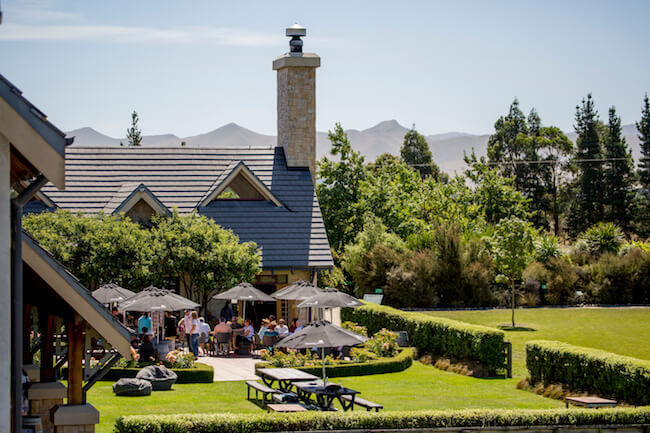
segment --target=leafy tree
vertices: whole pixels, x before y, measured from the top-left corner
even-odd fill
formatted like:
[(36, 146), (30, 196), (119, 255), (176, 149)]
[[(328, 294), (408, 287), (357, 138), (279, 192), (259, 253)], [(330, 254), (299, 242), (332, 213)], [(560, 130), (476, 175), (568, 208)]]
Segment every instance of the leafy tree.
[(142, 140), (141, 131), (138, 126), (139, 118), (137, 113), (134, 109), (131, 116), (131, 127), (127, 129), (127, 140), (129, 146), (141, 146)]
[(416, 131), (414, 127), (406, 133), (401, 149), (401, 157), (403, 162), (412, 167), (419, 173), (422, 178), (430, 176), (436, 179), (440, 179), (440, 169), (434, 162), (428, 143), (424, 137)]
[(604, 165), (605, 189), (605, 215), (606, 219), (622, 227), (630, 227), (632, 212), (633, 193), (632, 188), (633, 180), (633, 162), (631, 153), (628, 149), (625, 140), (622, 136), (621, 119), (616, 113), (615, 107), (610, 107), (609, 112), (609, 120), (606, 135), (604, 139), (604, 154), (606, 161)]
[(640, 187), (640, 192), (638, 196), (639, 204), (637, 207), (638, 216), (635, 218), (637, 227), (636, 230), (641, 236), (650, 236), (650, 101), (646, 92), (643, 103), (642, 116), (640, 121), (636, 123), (641, 150), (641, 157), (638, 164), (638, 172)]
[(150, 232), (123, 215), (113, 216), (101, 214), (94, 216), (84, 216), (80, 214), (74, 214), (66, 210), (59, 210), (49, 213), (31, 214), (24, 217), (23, 224), (27, 231), (88, 288), (94, 290), (102, 284), (112, 282), (133, 290), (140, 290), (155, 281), (156, 276), (152, 271), (152, 241)]
[(500, 283), (510, 282), (511, 294), (512, 322), (512, 327), (515, 328), (516, 288), (516, 283), (521, 280), (523, 271), (532, 260), (534, 248), (534, 240), (536, 233), (531, 224), (526, 221), (516, 217), (511, 217), (501, 220), (496, 226), (493, 236), (491, 240), (494, 260), (497, 270), (501, 273), (495, 280)]
[(364, 163), (364, 157), (358, 152), (353, 150), (346, 133), (338, 122), (334, 130), (328, 132), (328, 138), (332, 144), (331, 155), (338, 156), (338, 162), (325, 157), (320, 160), (318, 172), (321, 181), (316, 188), (319, 201), (330, 244), (336, 251), (341, 251), (345, 245), (352, 241), (362, 226), (362, 216), (357, 213), (354, 206), (360, 199), (360, 185), (367, 175)]
[[(520, 108), (518, 99), (515, 98), (509, 107), (509, 112), (506, 116), (502, 116), (494, 123), (495, 133), (489, 136), (487, 148), (488, 159), (490, 163), (498, 163), (499, 171), (504, 177), (513, 178), (515, 188), (522, 191), (524, 184), (526, 165), (520, 162), (527, 160), (529, 143), (526, 139), (529, 132), (526, 117)], [(538, 118), (535, 112), (531, 112), (531, 118), (535, 123)]]
[(574, 126), (578, 136), (576, 141), (578, 162), (577, 166), (576, 193), (569, 216), (569, 232), (573, 236), (602, 220), (603, 216), (604, 193), (602, 151), (599, 129), (598, 113), (595, 108), (592, 95), (588, 94), (576, 108), (576, 122)]
[(255, 242), (239, 242), (239, 238), (231, 231), (222, 228), (209, 218), (194, 213), (181, 216), (175, 209), (171, 217), (154, 216), (151, 229), (157, 257), (157, 272), (161, 275), (179, 278), (188, 297), (205, 306), (212, 295), (230, 288), (239, 283), (251, 281), (259, 271), (260, 259)]

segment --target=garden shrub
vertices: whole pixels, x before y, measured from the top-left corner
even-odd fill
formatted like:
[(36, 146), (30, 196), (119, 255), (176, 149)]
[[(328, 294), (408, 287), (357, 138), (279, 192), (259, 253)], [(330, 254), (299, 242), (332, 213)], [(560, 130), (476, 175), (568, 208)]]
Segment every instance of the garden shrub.
[(650, 361), (633, 358), (599, 350), (575, 346), (555, 341), (538, 340), (528, 342), (526, 346), (526, 363), (532, 384), (542, 382), (545, 386), (554, 383), (560, 383), (567, 386), (571, 390), (588, 392), (638, 405), (650, 405)]
[(408, 333), (410, 343), (422, 354), (427, 353), (448, 356), (454, 359), (480, 362), (483, 368), (491, 375), (496, 374), (499, 369), (505, 368), (506, 362), (505, 347), (504, 343), (505, 333), (497, 329), (455, 321), (450, 319), (433, 317), (428, 314), (404, 312), (390, 307), (373, 304), (367, 304), (362, 307), (354, 309), (343, 309), (341, 314), (344, 320), (351, 320), (366, 326), (371, 334), (385, 328), (394, 331), (404, 331)]
[[(178, 378), (177, 383), (181, 384), (190, 383), (212, 383), (214, 379), (214, 374), (213, 367), (200, 363), (194, 363), (193, 368), (172, 368), (171, 370), (177, 374)], [(113, 367), (99, 380), (106, 381), (116, 381), (123, 378), (135, 378), (137, 374), (143, 366), (154, 364), (152, 363), (141, 364), (137, 367)], [(67, 377), (67, 367), (61, 368), (61, 377)]]
[(471, 427), (524, 427), (557, 425), (570, 426), (641, 425), (650, 424), (650, 408), (569, 409), (483, 409), (437, 410), (410, 412), (383, 412), (379, 413), (355, 411), (342, 413), (338, 412), (309, 412), (284, 415), (278, 414), (226, 414), (138, 415), (117, 418), (114, 429), (115, 433), (239, 433), (332, 430), (348, 430), (367, 431), (372, 429), (391, 430), (405, 429), (412, 431), (436, 428)]
[(623, 233), (619, 227), (612, 223), (607, 223), (601, 222), (586, 230), (581, 236), (586, 244), (588, 250), (592, 255), (597, 256), (606, 253), (617, 254), (624, 241), (624, 237)]
[(523, 276), (529, 285), (531, 281), (538, 282), (537, 286), (545, 283), (547, 291), (543, 294), (545, 303), (555, 305), (561, 305), (574, 304), (580, 301), (579, 297), (575, 294), (579, 291), (583, 293), (586, 291), (586, 283), (581, 276), (582, 273), (579, 267), (575, 266), (569, 261), (561, 256), (560, 258), (551, 257), (545, 263), (535, 262), (531, 263), (524, 271)]
[(590, 270), (593, 291), (600, 303), (609, 304), (624, 304), (628, 303), (639, 304), (645, 304), (650, 303), (650, 252), (645, 252), (640, 249), (635, 249), (624, 255), (603, 254), (595, 264), (591, 265)]
[[(403, 348), (396, 356), (389, 358), (370, 359), (364, 362), (339, 361), (338, 363), (331, 365), (327, 365), (327, 358), (326, 356), (327, 374), (328, 377), (337, 377), (356, 376), (391, 373), (403, 371), (411, 366), (414, 353), (413, 348)], [(319, 360), (312, 365), (298, 366), (293, 367), (298, 369), (317, 376), (320, 376), (322, 372), (322, 362)], [(264, 368), (273, 368), (269, 363), (257, 363), (255, 366), (256, 370)]]

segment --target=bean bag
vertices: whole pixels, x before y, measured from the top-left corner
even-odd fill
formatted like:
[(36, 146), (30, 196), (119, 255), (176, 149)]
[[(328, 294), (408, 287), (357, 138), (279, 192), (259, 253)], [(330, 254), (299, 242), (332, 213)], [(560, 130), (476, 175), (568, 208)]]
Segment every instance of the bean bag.
[(151, 365), (141, 369), (137, 374), (135, 378), (150, 381), (153, 391), (166, 390), (171, 390), (173, 384), (177, 381), (177, 374), (165, 367), (160, 365)]
[(152, 387), (151, 383), (145, 380), (130, 378), (124, 378), (119, 380), (113, 384), (113, 389), (114, 393), (118, 396), (146, 396), (150, 395), (152, 391)]

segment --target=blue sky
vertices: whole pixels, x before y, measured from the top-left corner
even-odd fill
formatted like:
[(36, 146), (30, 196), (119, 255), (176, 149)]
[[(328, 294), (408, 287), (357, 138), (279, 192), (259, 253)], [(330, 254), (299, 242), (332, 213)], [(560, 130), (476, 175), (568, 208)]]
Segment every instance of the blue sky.
[(364, 129), (386, 119), (396, 119), (405, 126), (413, 124), (425, 134), (460, 131), (486, 134), (516, 95), (526, 111), (535, 106), (545, 122), (571, 131), (576, 104), (588, 92), (592, 92), (603, 118), (609, 105), (615, 105), (626, 124), (639, 119), (643, 94), (650, 89), (649, 25), (650, 1), (419, 1), (253, 1), (231, 2), (205, 1), (2, 1), (3, 23), (0, 27), (0, 72), (21, 89), (60, 128), (68, 130), (89, 125), (110, 136), (123, 136), (133, 109), (139, 112), (144, 134), (173, 133), (184, 136), (205, 132), (232, 121), (261, 133), (275, 134), (276, 83), (270, 62), (288, 49), (284, 28), (296, 21), (308, 28), (304, 51), (319, 53), (323, 63), (317, 74), (317, 114), (319, 130), (331, 129), (337, 120), (346, 128)]

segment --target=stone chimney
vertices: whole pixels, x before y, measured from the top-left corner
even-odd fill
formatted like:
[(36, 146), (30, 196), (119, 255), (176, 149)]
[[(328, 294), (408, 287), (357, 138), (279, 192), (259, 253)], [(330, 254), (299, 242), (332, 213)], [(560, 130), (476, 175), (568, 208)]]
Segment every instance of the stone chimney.
[(315, 183), (316, 171), (316, 112), (315, 89), (316, 68), (320, 67), (320, 57), (313, 53), (303, 53), (301, 37), (306, 35), (306, 29), (297, 24), (286, 29), (286, 36), (292, 37), (290, 44), (290, 52), (279, 57), (273, 61), (273, 69), (277, 71), (277, 87), (278, 145), (284, 148), (288, 167), (308, 167)]

